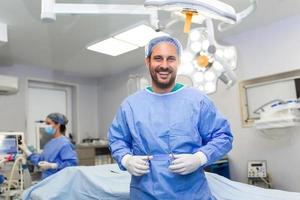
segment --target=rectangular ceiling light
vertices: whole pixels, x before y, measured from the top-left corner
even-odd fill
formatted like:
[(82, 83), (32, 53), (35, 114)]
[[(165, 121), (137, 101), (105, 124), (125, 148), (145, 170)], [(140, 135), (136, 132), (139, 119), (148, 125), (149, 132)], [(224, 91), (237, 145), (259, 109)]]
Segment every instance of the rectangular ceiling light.
[(120, 40), (112, 38), (108, 38), (110, 39), (107, 39), (92, 45), (87, 47), (87, 49), (105, 54), (107, 54), (113, 56), (117, 56), (124, 53), (131, 51), (138, 48), (138, 46), (130, 44)]
[(134, 28), (119, 34), (113, 37), (114, 38), (136, 45), (140, 47), (142, 47), (144, 46), (152, 39), (159, 36), (168, 35), (167, 33), (161, 32), (157, 32), (150, 27), (145, 25), (140, 25), (136, 27), (134, 27)]

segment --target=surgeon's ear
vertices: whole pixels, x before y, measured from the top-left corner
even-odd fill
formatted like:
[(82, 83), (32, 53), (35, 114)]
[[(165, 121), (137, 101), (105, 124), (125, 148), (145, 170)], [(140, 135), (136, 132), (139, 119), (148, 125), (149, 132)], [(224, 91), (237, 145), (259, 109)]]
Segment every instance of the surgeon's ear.
[(149, 67), (150, 63), (150, 58), (146, 57), (148, 58), (145, 58), (145, 63), (146, 67)]
[(55, 124), (54, 122), (53, 127), (58, 130), (60, 129), (60, 124), (56, 123)]

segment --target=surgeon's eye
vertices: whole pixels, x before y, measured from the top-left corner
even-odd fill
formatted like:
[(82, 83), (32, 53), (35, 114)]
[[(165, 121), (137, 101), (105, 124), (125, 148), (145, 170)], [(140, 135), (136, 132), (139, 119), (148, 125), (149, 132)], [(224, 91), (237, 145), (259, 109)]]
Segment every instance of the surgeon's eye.
[(155, 56), (153, 59), (156, 61), (162, 61), (163, 60), (162, 56)]
[(172, 62), (176, 61), (176, 57), (171, 56), (166, 59), (170, 62)]

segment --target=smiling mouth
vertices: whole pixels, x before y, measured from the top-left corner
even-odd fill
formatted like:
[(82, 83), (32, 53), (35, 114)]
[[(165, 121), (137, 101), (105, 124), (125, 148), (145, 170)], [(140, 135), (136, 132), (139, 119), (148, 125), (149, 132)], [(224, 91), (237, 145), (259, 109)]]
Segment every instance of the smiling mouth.
[(160, 77), (160, 78), (164, 79), (168, 78), (169, 74), (171, 73), (169, 72), (160, 71), (159, 73), (158, 71), (158, 73)]

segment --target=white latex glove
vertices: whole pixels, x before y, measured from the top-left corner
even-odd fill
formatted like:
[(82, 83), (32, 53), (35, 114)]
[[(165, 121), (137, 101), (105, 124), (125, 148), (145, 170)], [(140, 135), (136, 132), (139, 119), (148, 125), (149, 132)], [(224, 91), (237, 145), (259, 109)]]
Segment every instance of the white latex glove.
[(44, 171), (45, 170), (52, 169), (56, 169), (58, 167), (56, 163), (50, 163), (46, 161), (40, 161), (38, 164), (38, 165), (40, 168), (40, 169)]
[(169, 167), (169, 168), (172, 172), (177, 173), (181, 175), (186, 175), (191, 173), (195, 171), (201, 166), (205, 164), (207, 162), (207, 158), (205, 154), (200, 151), (193, 154), (174, 154), (173, 157), (174, 159)]
[(22, 144), (18, 145), (19, 147), (24, 153), (28, 158), (32, 153), (28, 148), (26, 144), (23, 142)]
[(133, 156), (128, 154), (123, 157), (121, 162), (124, 167), (126, 168), (129, 173), (135, 176), (141, 176), (149, 172), (149, 160), (153, 159), (152, 158), (152, 156)]

